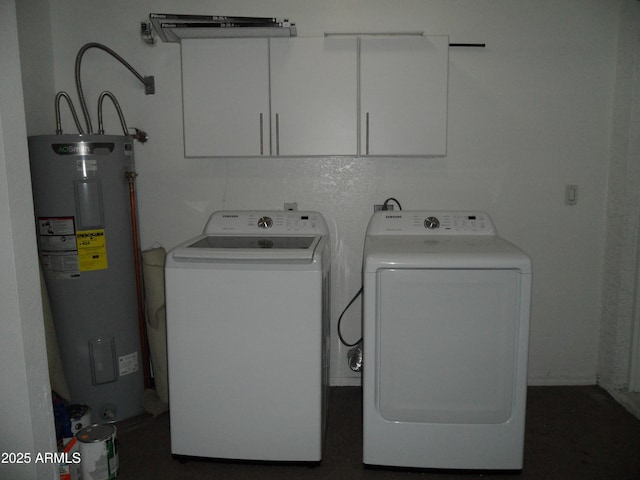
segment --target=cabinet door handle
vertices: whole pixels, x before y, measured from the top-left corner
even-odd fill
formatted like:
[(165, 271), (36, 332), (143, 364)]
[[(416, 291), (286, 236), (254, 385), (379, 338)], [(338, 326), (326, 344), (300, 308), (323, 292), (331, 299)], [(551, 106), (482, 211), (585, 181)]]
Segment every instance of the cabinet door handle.
[(276, 126), (276, 155), (280, 155), (279, 148), (279, 114), (277, 113), (275, 114)]
[(260, 113), (259, 116), (260, 139), (260, 155), (263, 155), (264, 151), (263, 132), (263, 113)]
[(369, 140), (370, 136), (369, 119), (369, 112), (366, 112), (366, 128), (365, 132), (366, 140), (366, 155), (369, 155)]

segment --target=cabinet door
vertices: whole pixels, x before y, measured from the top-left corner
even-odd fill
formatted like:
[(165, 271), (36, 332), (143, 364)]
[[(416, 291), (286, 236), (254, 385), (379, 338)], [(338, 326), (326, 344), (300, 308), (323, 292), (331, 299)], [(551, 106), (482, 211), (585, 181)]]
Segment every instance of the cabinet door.
[(298, 37), (271, 39), (271, 116), (272, 154), (293, 156), (314, 155), (357, 155), (357, 38), (312, 38)]
[(448, 36), (428, 36), (424, 37), (362, 37), (360, 47), (360, 128), (361, 136), (360, 155), (409, 156), (434, 156), (446, 154), (448, 57)]
[(255, 39), (236, 38), (232, 39), (191, 39), (181, 41), (185, 156), (246, 156), (269, 155), (269, 86), (268, 39)]

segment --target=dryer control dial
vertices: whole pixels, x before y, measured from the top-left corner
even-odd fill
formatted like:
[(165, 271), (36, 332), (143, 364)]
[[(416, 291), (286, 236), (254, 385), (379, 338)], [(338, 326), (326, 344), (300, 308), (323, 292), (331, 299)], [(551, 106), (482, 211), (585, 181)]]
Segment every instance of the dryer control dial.
[(436, 229), (440, 227), (440, 222), (438, 218), (433, 216), (429, 216), (431, 217), (427, 217), (424, 221), (424, 227), (430, 230)]
[(265, 229), (270, 228), (273, 226), (273, 222), (272, 218), (267, 216), (264, 216), (258, 219), (258, 226), (259, 228), (263, 228)]

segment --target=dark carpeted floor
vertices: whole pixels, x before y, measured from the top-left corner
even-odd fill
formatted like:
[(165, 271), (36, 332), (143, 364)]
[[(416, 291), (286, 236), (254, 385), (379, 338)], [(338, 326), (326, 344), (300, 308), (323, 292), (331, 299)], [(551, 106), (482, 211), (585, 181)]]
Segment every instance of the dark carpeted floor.
[(524, 459), (524, 467), (521, 473), (427, 471), (365, 468), (361, 462), (362, 448), (361, 389), (357, 387), (334, 387), (330, 388), (329, 419), (326, 443), (323, 459), (320, 465), (311, 467), (303, 465), (255, 464), (196, 460), (185, 463), (173, 459), (170, 452), (169, 415), (150, 416), (121, 423), (118, 428), (120, 471), (118, 480), (276, 479), (280, 480), (295, 479), (403, 479), (420, 478), (449, 480), (483, 478), (534, 480), (552, 479), (607, 480), (623, 480), (640, 479), (640, 421), (618, 404), (601, 388), (594, 386), (582, 387), (529, 387)]

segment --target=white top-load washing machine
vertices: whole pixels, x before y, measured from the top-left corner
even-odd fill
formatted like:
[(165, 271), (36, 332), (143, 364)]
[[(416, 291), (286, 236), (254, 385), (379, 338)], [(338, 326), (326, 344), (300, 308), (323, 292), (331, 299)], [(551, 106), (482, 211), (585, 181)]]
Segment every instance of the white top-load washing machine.
[(530, 259), (521, 249), (498, 236), (490, 217), (484, 212), (420, 211), (384, 211), (375, 213), (369, 224), (364, 247), (363, 354), (363, 460), (364, 464), (439, 469), (518, 470), (522, 468), (526, 401), (528, 344), (532, 272)]
[(321, 461), (326, 412), (328, 379), (330, 244), (327, 226), (321, 213), (297, 211), (220, 211), (211, 215), (203, 234), (183, 243), (168, 253), (165, 266), (171, 450), (174, 455), (263, 461), (316, 462)]

